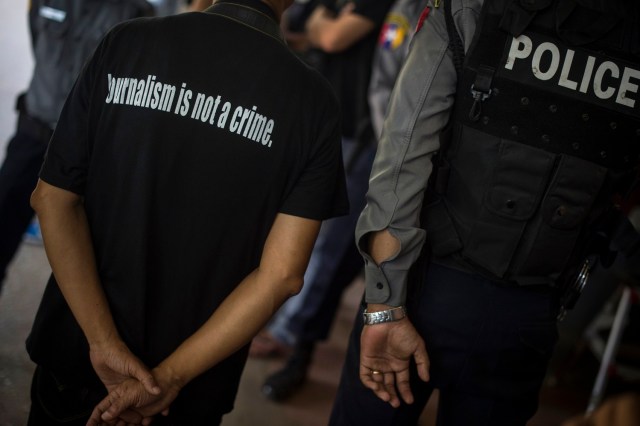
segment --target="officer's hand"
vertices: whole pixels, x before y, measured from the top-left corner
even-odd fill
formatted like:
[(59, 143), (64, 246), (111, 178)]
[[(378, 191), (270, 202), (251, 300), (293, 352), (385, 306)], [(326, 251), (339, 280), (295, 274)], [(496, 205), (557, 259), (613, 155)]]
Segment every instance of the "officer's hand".
[(419, 377), (425, 381), (429, 381), (429, 360), (424, 342), (406, 316), (403, 320), (371, 325), (365, 325), (361, 337), (360, 376), (363, 385), (372, 390), (379, 398), (395, 407), (400, 405), (398, 394), (407, 405), (414, 401), (409, 382), (410, 372), (409, 368), (411, 357), (416, 361)]

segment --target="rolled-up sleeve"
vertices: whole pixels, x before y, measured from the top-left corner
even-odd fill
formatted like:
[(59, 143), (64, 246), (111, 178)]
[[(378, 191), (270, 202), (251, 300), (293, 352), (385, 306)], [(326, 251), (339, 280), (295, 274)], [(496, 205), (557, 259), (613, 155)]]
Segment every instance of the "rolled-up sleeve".
[[(408, 56), (395, 85), (370, 178), (367, 203), (359, 219), (356, 230), (356, 242), (365, 262), (366, 303), (383, 303), (396, 306), (405, 304), (409, 269), (420, 254), (426, 235), (419, 222), (424, 193), (432, 168), (431, 157), (439, 150), (439, 134), (447, 124), (454, 100), (456, 75), (451, 52), (447, 47), (448, 41), (443, 8), (431, 7), (431, 11), (418, 32), (414, 35)], [(368, 254), (368, 234), (387, 229), (400, 243), (400, 250), (389, 259), (377, 265)], [(453, 3), (454, 18), (467, 47), (473, 34), (481, 2), (467, 2), (457, 1)], [(465, 39), (464, 33), (471, 35)]]

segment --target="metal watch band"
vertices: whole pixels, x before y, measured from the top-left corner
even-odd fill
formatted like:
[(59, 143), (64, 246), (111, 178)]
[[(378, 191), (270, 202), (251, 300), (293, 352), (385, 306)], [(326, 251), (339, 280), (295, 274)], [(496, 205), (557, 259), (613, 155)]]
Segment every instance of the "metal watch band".
[(390, 322), (397, 321), (403, 319), (406, 315), (405, 308), (402, 306), (393, 308), (386, 310), (375, 312), (370, 313), (365, 310), (363, 314), (364, 320), (364, 325), (371, 325)]

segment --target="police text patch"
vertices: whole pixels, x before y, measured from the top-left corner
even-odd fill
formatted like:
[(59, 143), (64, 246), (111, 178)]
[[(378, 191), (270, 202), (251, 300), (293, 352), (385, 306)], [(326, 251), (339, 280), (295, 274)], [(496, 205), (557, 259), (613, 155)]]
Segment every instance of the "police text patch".
[(497, 72), (503, 77), (577, 99), (636, 117), (640, 117), (640, 96), (639, 92), (640, 76), (640, 65), (610, 58), (602, 53), (567, 47), (553, 39), (537, 34), (529, 33), (507, 41), (500, 68)]

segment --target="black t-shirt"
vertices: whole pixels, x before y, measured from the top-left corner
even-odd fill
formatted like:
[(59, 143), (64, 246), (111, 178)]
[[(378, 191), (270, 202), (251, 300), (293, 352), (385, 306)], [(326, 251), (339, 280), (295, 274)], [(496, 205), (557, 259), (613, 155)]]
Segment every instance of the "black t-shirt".
[(334, 88), (340, 101), (342, 109), (342, 134), (346, 137), (359, 137), (365, 126), (369, 126), (368, 90), (374, 51), (381, 27), (388, 12), (395, 0), (320, 0), (325, 7), (337, 14), (348, 3), (352, 1), (354, 5), (353, 13), (371, 20), (375, 25), (375, 29), (346, 50), (337, 53), (325, 54), (323, 60), (322, 71)]
[[(76, 83), (63, 110), (41, 172), (41, 180), (83, 196), (91, 231), (100, 277), (121, 335), (132, 351), (149, 366), (155, 366), (210, 317), (213, 311), (244, 277), (257, 267), (265, 240), (276, 214), (282, 213), (320, 220), (347, 213), (348, 209), (341, 158), (339, 104), (326, 80), (294, 56), (282, 41), (241, 22), (211, 13), (187, 13), (168, 17), (135, 20), (117, 26), (106, 36)], [(27, 345), (33, 361), (56, 370), (90, 374), (86, 343), (52, 277), (47, 288)], [(178, 412), (204, 409), (212, 404), (230, 411), (247, 352), (242, 350), (185, 387), (171, 409)], [(271, 14), (264, 4), (251, 0), (233, 0)]]

